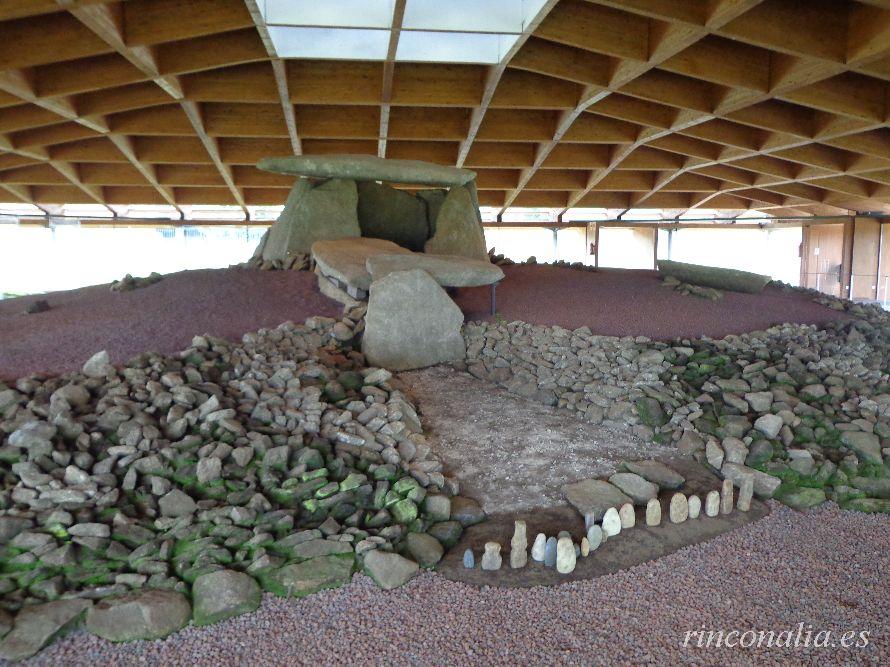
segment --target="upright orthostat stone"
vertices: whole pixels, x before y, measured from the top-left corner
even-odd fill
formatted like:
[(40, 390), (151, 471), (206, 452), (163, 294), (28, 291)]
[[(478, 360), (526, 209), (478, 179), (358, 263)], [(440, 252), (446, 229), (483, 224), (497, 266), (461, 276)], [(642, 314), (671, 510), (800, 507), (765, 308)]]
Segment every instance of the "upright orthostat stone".
[(715, 517), (718, 515), (720, 507), (720, 493), (717, 491), (711, 491), (706, 495), (705, 506), (705, 512), (707, 517)]
[(648, 501), (646, 508), (646, 525), (652, 527), (660, 525), (661, 521), (662, 513), (660, 501), (656, 498), (653, 498)]
[(570, 537), (560, 537), (557, 543), (556, 566), (557, 571), (562, 574), (566, 574), (570, 573), (575, 569), (576, 563), (576, 556), (575, 547)]
[(546, 547), (547, 537), (542, 533), (538, 533), (532, 546), (531, 555), (532, 559), (538, 562), (544, 562), (546, 553)]
[(689, 519), (697, 519), (700, 515), (702, 504), (700, 497), (697, 495), (692, 495), (688, 497), (688, 513)]
[(732, 512), (734, 501), (734, 489), (732, 480), (726, 478), (723, 482), (721, 490), (721, 496), (720, 509), (722, 514), (728, 514)]
[(269, 230), (268, 236), (263, 243), (263, 260), (281, 260), (295, 253), (309, 253), (312, 246), (316, 241), (360, 236), (361, 232), (358, 221), (357, 212), (358, 197), (356, 183), (352, 180), (335, 179), (316, 185), (306, 179), (300, 179), (294, 185), (278, 219)]
[(586, 536), (582, 538), (580, 544), (580, 555), (583, 557), (587, 557), (590, 552), (590, 546), (589, 541)]
[(556, 563), (557, 541), (556, 537), (551, 536), (546, 540), (545, 547), (545, 553), (544, 564), (548, 567), (553, 567)]
[(484, 551), (481, 562), (481, 568), (484, 570), (492, 571), (500, 569), (502, 564), (501, 545), (496, 542), (487, 542), (484, 547)]
[(633, 528), (635, 524), (636, 517), (634, 507), (631, 503), (626, 503), (619, 508), (619, 517), (621, 524), (622, 530)]
[(472, 550), (468, 548), (465, 551), (463, 557), (463, 567), (467, 569), (473, 569), (475, 566), (475, 560), (474, 555)]
[(426, 242), (424, 249), (426, 253), (440, 255), (458, 255), (482, 260), (488, 258), (484, 234), (479, 220), (478, 211), (468, 188), (457, 186), (452, 187), (439, 210), (435, 225), (435, 235)]
[(425, 202), (411, 193), (371, 181), (358, 182), (358, 219), (362, 237), (385, 239), (414, 251), (422, 251), (430, 235)]
[(617, 535), (621, 532), (621, 523), (618, 511), (614, 508), (609, 508), (604, 515), (602, 522), (602, 528), (605, 535), (609, 537)]
[(464, 339), (461, 333), (464, 317), (461, 311), (429, 274), (424, 271), (416, 270), (394, 272), (372, 284), (361, 349), (371, 364), (393, 370), (406, 370), (462, 360), (466, 353)]
[(600, 525), (593, 525), (588, 529), (586, 538), (588, 541), (590, 552), (594, 551), (601, 545), (604, 540), (604, 532)]
[(741, 511), (746, 512), (750, 510), (753, 493), (753, 477), (748, 476), (742, 479), (739, 489), (736, 507)]
[(527, 547), (527, 533), (526, 522), (521, 520), (516, 520), (514, 526), (514, 533), (511, 541), (510, 564), (511, 568), (516, 569), (524, 567), (527, 563), (528, 556)]
[(670, 502), (669, 511), (669, 516), (672, 523), (680, 523), (685, 522), (688, 517), (689, 513), (688, 501), (686, 497), (683, 493), (678, 492), (673, 495)]

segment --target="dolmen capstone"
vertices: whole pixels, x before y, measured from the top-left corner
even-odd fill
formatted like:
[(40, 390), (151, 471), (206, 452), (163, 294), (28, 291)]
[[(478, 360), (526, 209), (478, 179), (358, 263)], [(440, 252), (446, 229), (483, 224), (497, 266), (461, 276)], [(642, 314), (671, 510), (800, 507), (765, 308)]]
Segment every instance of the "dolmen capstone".
[[(357, 237), (378, 238), (391, 241), (411, 251), (486, 259), (487, 255), (473, 171), (418, 161), (385, 159), (367, 155), (304, 155), (264, 158), (257, 165), (261, 170), (300, 177), (293, 186), (281, 215), (263, 239), (255, 255), (265, 260), (282, 260), (296, 253), (308, 254), (316, 241)], [(427, 185), (435, 188), (412, 193), (392, 187), (387, 182), (409, 185)]]

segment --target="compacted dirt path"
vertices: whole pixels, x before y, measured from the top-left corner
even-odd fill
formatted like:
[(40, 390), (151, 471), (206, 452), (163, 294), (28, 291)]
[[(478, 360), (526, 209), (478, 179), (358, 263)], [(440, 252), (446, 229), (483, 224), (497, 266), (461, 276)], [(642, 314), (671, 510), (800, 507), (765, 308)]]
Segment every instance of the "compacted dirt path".
[[(128, 292), (114, 292), (104, 285), (0, 301), (0, 379), (12, 379), (35, 372), (59, 373), (79, 368), (95, 351), (108, 350), (113, 363), (120, 363), (137, 354), (148, 351), (171, 353), (187, 348), (194, 335), (205, 333), (229, 339), (239, 339), (244, 333), (264, 327), (273, 327), (285, 321), (301, 322), (313, 315), (338, 316), (341, 310), (339, 304), (318, 293), (313, 273), (293, 271), (251, 271), (236, 269), (214, 269), (181, 272), (167, 275), (160, 282)], [(29, 315), (22, 312), (37, 299), (47, 299), (52, 310)]]
[[(768, 286), (761, 295), (725, 292), (722, 299), (715, 301), (684, 295), (663, 286), (656, 271), (605, 269), (593, 272), (543, 265), (515, 265), (503, 267), (506, 276), (497, 289), (497, 315), (507, 321), (519, 320), (533, 324), (558, 325), (570, 329), (587, 326), (596, 334), (619, 336), (647, 336), (654, 339), (709, 336), (716, 337), (751, 331), (786, 322), (819, 324), (846, 317), (816, 303), (806, 295)], [(490, 319), (489, 288), (461, 289), (455, 298), (468, 319)]]
[[(454, 582), (432, 573), (423, 574), (401, 588), (389, 592), (376, 588), (369, 578), (358, 574), (350, 585), (297, 601), (266, 596), (258, 612), (205, 628), (188, 628), (162, 641), (114, 644), (81, 632), (62, 639), (29, 663), (43, 666), (144, 665), (380, 665), (708, 664), (731, 665), (772, 664), (818, 665), (887, 664), (890, 654), (886, 624), (890, 609), (890, 519), (885, 516), (842, 512), (834, 504), (802, 515), (772, 502), (772, 512), (761, 520), (703, 543), (618, 573), (552, 587), (504, 589)], [(789, 647), (766, 646), (738, 647), (739, 638), (747, 631), (771, 631), (791, 642)], [(696, 634), (683, 646), (686, 633), (703, 631), (735, 633), (732, 648), (699, 648)], [(831, 631), (825, 648), (812, 647), (819, 631)], [(852, 633), (860, 647), (841, 648), (843, 633)], [(809, 631), (810, 647), (802, 646)], [(758, 638), (748, 632), (745, 642)]]
[(671, 449), (644, 442), (630, 435), (580, 421), (575, 416), (512, 394), (499, 387), (444, 366), (399, 374), (418, 405), (431, 448), (450, 474), (460, 480), (462, 492), (478, 500), (487, 512), (505, 512), (565, 504), (560, 488), (566, 483), (615, 473), (618, 462), (675, 453)]

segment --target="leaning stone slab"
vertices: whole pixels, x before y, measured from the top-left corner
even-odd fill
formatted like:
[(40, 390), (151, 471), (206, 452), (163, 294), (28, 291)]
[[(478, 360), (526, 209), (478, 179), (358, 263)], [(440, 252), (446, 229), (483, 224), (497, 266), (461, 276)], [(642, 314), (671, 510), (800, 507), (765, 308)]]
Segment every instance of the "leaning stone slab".
[(302, 178), (296, 182), (277, 221), (273, 224), (264, 243), (262, 256), (264, 260), (282, 260), (296, 253), (309, 253), (312, 246), (316, 241), (361, 236), (357, 213), (357, 187), (353, 180), (332, 180), (316, 185)]
[(596, 479), (589, 479), (566, 485), (562, 487), (562, 491), (567, 501), (572, 505), (584, 516), (592, 515), (594, 521), (601, 520), (606, 511), (612, 507), (619, 507), (627, 503), (632, 502), (630, 497), (626, 495), (615, 486), (605, 481)]
[(290, 597), (301, 598), (323, 589), (336, 588), (346, 584), (351, 580), (354, 563), (354, 558), (340, 555), (322, 556), (301, 562), (284, 566), (262, 576), (261, 581), (264, 589), (280, 597)]
[(397, 554), (374, 550), (367, 553), (364, 557), (364, 572), (374, 580), (377, 585), (386, 590), (390, 590), (402, 585), (415, 576), (419, 570), (418, 564)]
[(624, 493), (631, 497), (634, 503), (645, 506), (650, 499), (657, 497), (658, 493), (658, 486), (644, 479), (640, 476), (634, 473), (615, 473), (609, 478), (609, 482), (617, 487)]
[(26, 606), (18, 612), (12, 629), (0, 643), (0, 658), (11, 661), (21, 660), (34, 655), (55, 638), (77, 623), (84, 613), (91, 605), (90, 601), (81, 599), (71, 599), (69, 600), (59, 600), (42, 604)]
[(373, 280), (379, 279), (395, 271), (414, 269), (424, 269), (441, 285), (447, 287), (471, 287), (487, 285), (498, 282), (504, 278), (503, 270), (486, 259), (482, 260), (452, 255), (430, 255), (418, 253), (403, 253), (391, 255), (383, 254), (370, 256), (366, 262), (366, 268)]
[(241, 572), (226, 569), (204, 574), (196, 578), (192, 586), (193, 612), (194, 623), (199, 626), (215, 623), (224, 619), (251, 612), (257, 609), (261, 600), (261, 589), (254, 578)]
[(344, 238), (318, 241), (311, 246), (311, 254), (318, 268), (323, 275), (332, 277), (347, 285), (367, 291), (370, 287), (373, 278), (367, 267), (368, 260), (377, 255), (395, 256), (399, 254), (412, 255), (410, 251), (388, 240), (372, 238)]
[(148, 590), (140, 592), (134, 592), (123, 596), (101, 600), (88, 611), (85, 628), (91, 633), (110, 641), (118, 642), (142, 639), (160, 639), (182, 628), (188, 623), (191, 616), (191, 607), (185, 596), (178, 592), (163, 590)]
[(484, 260), (488, 257), (484, 234), (479, 219), (478, 210), (468, 189), (463, 187), (453, 187), (444, 200), (435, 223), (435, 235), (425, 244), (424, 249), (426, 253), (442, 255), (456, 255)]
[(663, 488), (673, 490), (679, 489), (685, 482), (685, 478), (681, 475), (666, 465), (658, 461), (652, 460), (643, 460), (645, 461), (628, 462), (624, 463), (624, 468), (629, 472), (634, 473), (655, 484)]
[(666, 276), (672, 276), (683, 282), (719, 289), (750, 293), (760, 293), (771, 280), (770, 276), (732, 269), (729, 269), (664, 260), (658, 260), (658, 268), (660, 273)]
[(362, 342), (362, 351), (371, 364), (392, 370), (407, 370), (462, 360), (466, 354), (465, 342), (461, 332), (464, 318), (462, 312), (430, 275), (422, 270), (415, 270), (394, 272), (372, 284)]
[(340, 178), (369, 181), (385, 181), (404, 184), (413, 184), (451, 186), (464, 185), (474, 180), (476, 176), (475, 172), (465, 169), (444, 166), (423, 161), (386, 159), (368, 155), (305, 155), (301, 156), (270, 157), (260, 160), (256, 166), (260, 169), (271, 172), (314, 178)]
[(730, 479), (736, 487), (740, 487), (745, 477), (749, 475), (753, 478), (753, 491), (756, 496), (760, 498), (771, 498), (781, 484), (781, 480), (761, 471), (739, 464), (725, 463), (721, 469), (722, 476), (726, 479)]

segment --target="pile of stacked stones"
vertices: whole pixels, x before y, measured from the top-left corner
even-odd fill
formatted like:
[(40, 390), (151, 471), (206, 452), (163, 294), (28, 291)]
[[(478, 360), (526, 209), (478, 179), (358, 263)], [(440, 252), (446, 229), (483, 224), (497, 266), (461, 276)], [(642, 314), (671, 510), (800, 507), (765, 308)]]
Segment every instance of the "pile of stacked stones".
[(676, 443), (682, 453), (693, 455), (739, 485), (745, 476), (753, 476), (756, 496), (777, 498), (796, 509), (811, 507), (830, 499), (849, 509), (890, 513), (890, 314), (876, 306), (855, 304), (819, 294), (815, 298), (831, 308), (847, 311), (852, 319), (823, 326), (787, 324), (718, 340), (705, 337), (662, 343), (643, 338), (594, 336), (587, 328), (571, 330), (520, 323), (470, 323), (463, 329), (468, 349), (466, 367), (471, 374), (538, 401), (569, 410), (581, 418), (615, 428), (629, 428), (640, 437)]
[(239, 344), (200, 335), (179, 355), (142, 354), (118, 370), (103, 352), (92, 357), (80, 371), (58, 377), (30, 376), (0, 387), (0, 638), (0, 658), (17, 659), (34, 653), (55, 634), (85, 616), (87, 630), (111, 640), (163, 637), (188, 622), (207, 623), (255, 609), (262, 589), (295, 598), (345, 583), (358, 566), (385, 588), (402, 584), (422, 567), (434, 565), (467, 525), (485, 517), (475, 502), (457, 495), (459, 484), (443, 475), (441, 463), (432, 458), (415, 409), (386, 369), (364, 367), (362, 355), (351, 347), (365, 312), (361, 307), (347, 311), (341, 320), (317, 317), (245, 335)]
[[(635, 505), (645, 505), (645, 522), (648, 527), (658, 527), (662, 521), (662, 509), (658, 495), (660, 488), (673, 490), (669, 505), (669, 518), (672, 525), (698, 519), (703, 508), (702, 499), (697, 495), (687, 495), (676, 490), (686, 481), (679, 475), (659, 462), (644, 461), (626, 464), (627, 469), (646, 473), (649, 479), (633, 472), (617, 472), (608, 480), (586, 480), (571, 486), (566, 495), (576, 502), (579, 509), (591, 509), (590, 503), (599, 504), (598, 508), (585, 513), (586, 534), (576, 545), (568, 531), (561, 531), (554, 537), (538, 532), (531, 550), (531, 558), (566, 575), (574, 571), (579, 557), (586, 558), (608, 540), (636, 525)], [(749, 476), (742, 480), (738, 496), (734, 503), (734, 486), (731, 480), (725, 478), (720, 491), (714, 490), (707, 493), (703, 504), (706, 517), (730, 514), (735, 506), (742, 512), (749, 511), (753, 495), (753, 478)], [(514, 521), (514, 532), (510, 544), (510, 566), (514, 569), (525, 568), (528, 558), (527, 526), (525, 521)], [(497, 542), (486, 542), (481, 560), (481, 570), (499, 570), (502, 564), (501, 545)], [(468, 569), (475, 568), (475, 554), (468, 548), (463, 555), (463, 566)], [(625, 492), (625, 501), (619, 507), (611, 506), (603, 509), (609, 500), (620, 500)], [(661, 480), (660, 484), (649, 480)]]
[(673, 276), (666, 276), (662, 282), (663, 286), (674, 290), (685, 296), (693, 296), (714, 301), (721, 299), (724, 294), (719, 290), (714, 288), (702, 286), (680, 281), (679, 279)]
[(151, 285), (162, 280), (163, 276), (159, 273), (153, 271), (148, 277), (134, 277), (128, 273), (123, 279), (112, 281), (110, 288), (113, 291), (130, 291)]
[(258, 270), (287, 270), (308, 271), (313, 269), (312, 262), (310, 255), (306, 253), (295, 252), (282, 259), (263, 259), (262, 256), (254, 256), (246, 262), (235, 266), (247, 269)]
[[(597, 267), (579, 262), (570, 262), (563, 260), (556, 260), (552, 262), (544, 262), (542, 265), (559, 267), (587, 271), (598, 271)], [(488, 252), (490, 261), (494, 264), (500, 266), (510, 266), (515, 265), (518, 263), (498, 252), (492, 247)], [(519, 262), (519, 264), (535, 265), (540, 264), (535, 256), (531, 256), (523, 262)]]

